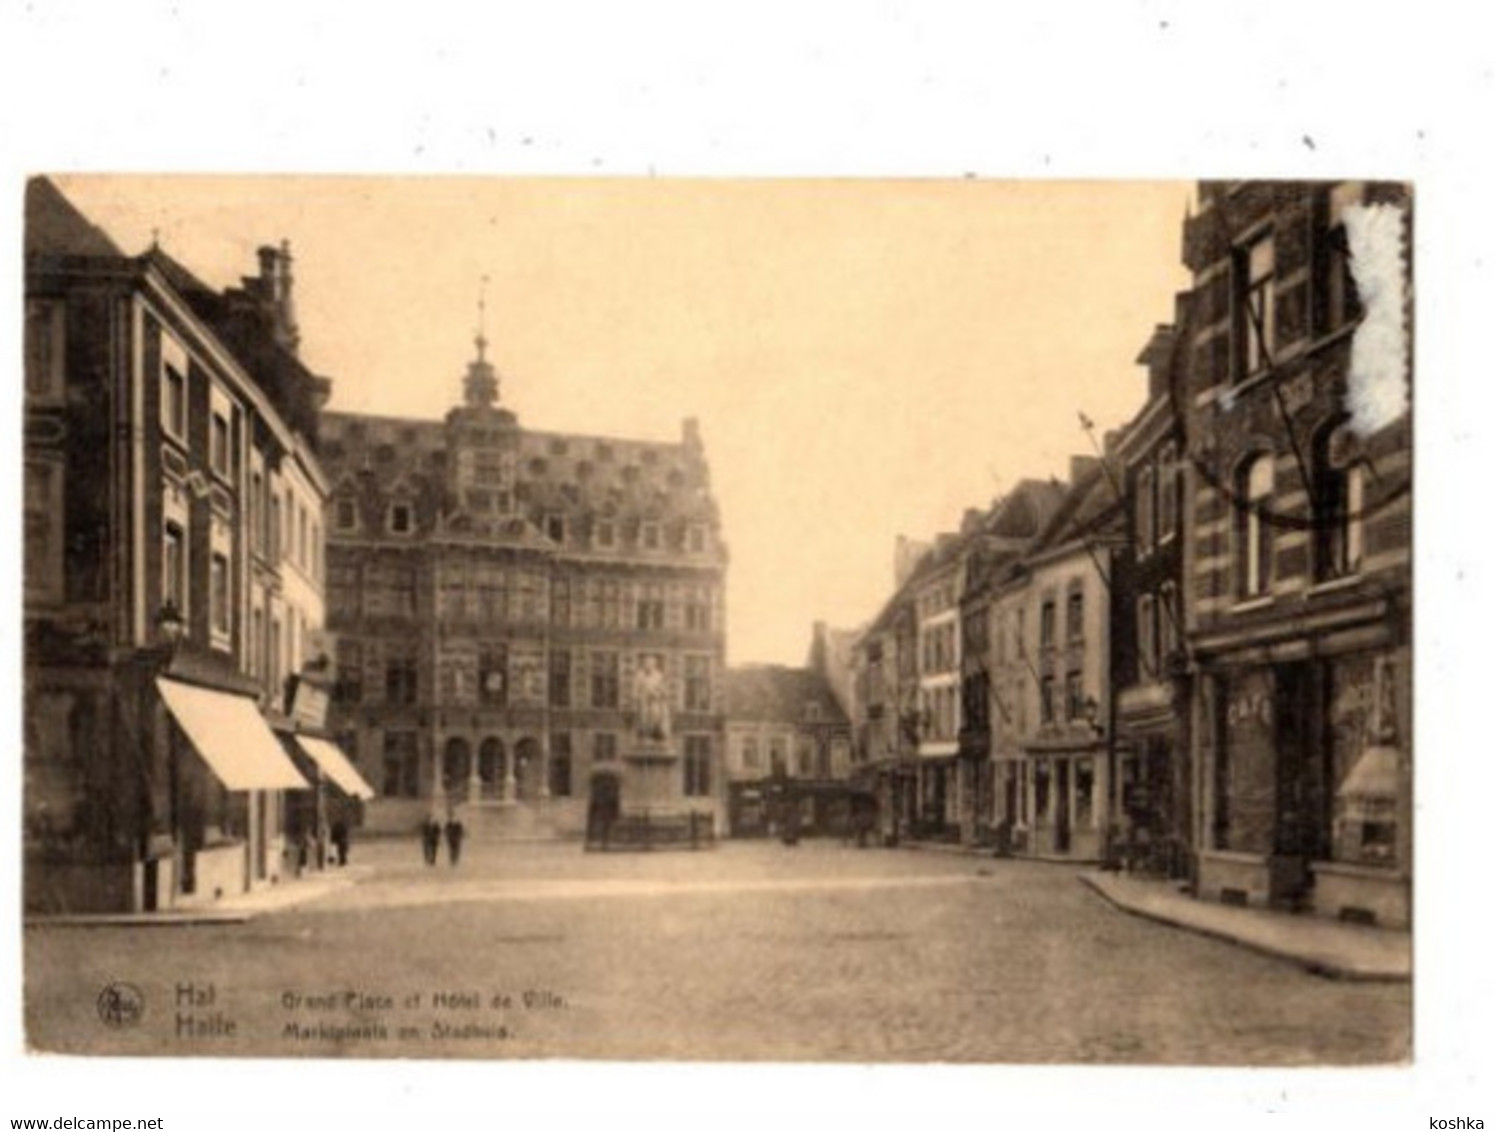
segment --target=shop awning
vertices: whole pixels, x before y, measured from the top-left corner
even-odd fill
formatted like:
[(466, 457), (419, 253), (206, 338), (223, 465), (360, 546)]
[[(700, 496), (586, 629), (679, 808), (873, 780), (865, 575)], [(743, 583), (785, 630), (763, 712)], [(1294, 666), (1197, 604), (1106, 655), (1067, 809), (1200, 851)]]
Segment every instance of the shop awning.
[(296, 769), (252, 701), (246, 697), (194, 686), (161, 677), (156, 682), (163, 700), (199, 754), (227, 789), (234, 791), (290, 789), (305, 789), (310, 786)]
[(297, 735), (296, 742), (330, 780), (351, 797), (358, 799), (369, 799), (376, 793), (338, 747), (327, 740)]

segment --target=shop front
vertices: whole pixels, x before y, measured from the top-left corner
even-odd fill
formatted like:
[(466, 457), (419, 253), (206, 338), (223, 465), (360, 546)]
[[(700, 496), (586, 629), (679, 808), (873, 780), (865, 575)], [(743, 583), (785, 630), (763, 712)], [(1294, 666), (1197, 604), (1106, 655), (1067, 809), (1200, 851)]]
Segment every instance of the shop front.
[(1097, 740), (1080, 746), (1034, 745), (1027, 748), (1028, 794), (1026, 810), (1032, 817), (1025, 835), (1026, 855), (1043, 858), (1057, 858), (1081, 861), (1100, 861), (1104, 856), (1108, 818), (1105, 744)]
[(961, 782), (957, 759), (953, 756), (921, 756), (917, 766), (916, 809), (909, 836), (916, 840), (959, 842), (961, 836)]
[(739, 781), (730, 783), (728, 789), (728, 820), (729, 836), (736, 838), (750, 838), (765, 837), (770, 834), (770, 797), (772, 790), (771, 782), (765, 779), (756, 781)]
[(155, 883), (157, 906), (193, 906), (211, 903), (281, 879), (284, 856), (284, 792), (308, 790), (310, 785), (290, 760), (251, 698), (160, 676), (155, 685), (175, 725), (168, 730), (168, 765), (171, 777), (170, 804), (176, 844), (168, 866), (157, 863)]
[(1114, 830), (1113, 863), (1126, 869), (1180, 880), (1192, 876), (1192, 787), (1181, 706), (1188, 701), (1175, 682), (1155, 681), (1125, 689), (1117, 698), (1117, 812)]
[(1409, 649), (1380, 648), (1228, 669), (1210, 674), (1202, 699), (1205, 716), (1214, 724), (1203, 751), (1209, 762), (1209, 848), (1200, 855), (1200, 895), (1208, 899), (1312, 912), (1359, 922), (1405, 927), (1410, 922), (1411, 766), (1407, 732), (1399, 725), (1410, 709)]

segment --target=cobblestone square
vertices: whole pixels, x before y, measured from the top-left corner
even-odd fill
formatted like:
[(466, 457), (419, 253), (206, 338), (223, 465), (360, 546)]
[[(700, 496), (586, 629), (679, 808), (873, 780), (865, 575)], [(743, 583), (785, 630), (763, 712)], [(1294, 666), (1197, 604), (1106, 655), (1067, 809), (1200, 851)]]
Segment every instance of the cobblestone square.
[[(426, 867), (413, 841), (356, 844), (348, 883), (304, 904), (235, 924), (30, 927), (24, 940), (28, 1042), (37, 1050), (138, 1055), (289, 1056), (1286, 1065), (1383, 1064), (1410, 1057), (1410, 986), (1341, 982), (1309, 974), (1288, 963), (1123, 914), (1080, 885), (1070, 867), (908, 850), (858, 849), (834, 843), (729, 843), (701, 853), (585, 854), (575, 845), (478, 845), (456, 866)], [(140, 1009), (126, 1018), (105, 1009), (111, 986), (137, 997)]]

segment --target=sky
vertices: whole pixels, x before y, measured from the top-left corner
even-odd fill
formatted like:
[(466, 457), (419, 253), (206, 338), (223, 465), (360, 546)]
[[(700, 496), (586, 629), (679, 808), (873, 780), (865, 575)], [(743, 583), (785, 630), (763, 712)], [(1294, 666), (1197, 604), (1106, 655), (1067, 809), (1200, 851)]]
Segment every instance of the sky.
[(679, 438), (683, 418), (698, 417), (731, 555), (727, 585), (729, 661), (803, 664), (815, 620), (850, 628), (873, 617), (890, 592), (896, 535), (927, 539), (1028, 477), (1066, 476), (1069, 456), (1093, 452), (1079, 413), (1108, 430), (1140, 408), (1146, 377), (1135, 358), (1189, 280), (1179, 261), (1181, 226), (1193, 188), (1185, 182), (590, 178), (58, 176), (66, 195), (131, 254), (152, 240), (217, 288), (255, 272), (258, 245), (291, 241), (303, 361), (333, 382), (332, 409), (439, 419), (457, 400), (484, 296), (489, 353), (501, 373), (501, 399), (529, 428), (653, 439)]

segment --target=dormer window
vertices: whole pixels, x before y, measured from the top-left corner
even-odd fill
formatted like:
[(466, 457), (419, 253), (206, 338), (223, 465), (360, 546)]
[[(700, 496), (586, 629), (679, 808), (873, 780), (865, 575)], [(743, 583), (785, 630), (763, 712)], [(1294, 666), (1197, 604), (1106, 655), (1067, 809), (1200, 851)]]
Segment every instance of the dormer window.
[(660, 528), (657, 522), (650, 521), (643, 524), (641, 530), (640, 541), (643, 549), (652, 551), (660, 548)]
[(616, 541), (616, 532), (615, 523), (605, 520), (598, 523), (596, 530), (596, 542), (599, 547), (612, 548)]
[(350, 531), (355, 529), (357, 525), (357, 513), (356, 500), (345, 497), (337, 500), (335, 504), (334, 519), (337, 531)]
[(558, 544), (564, 544), (566, 531), (565, 517), (558, 515), (550, 515), (546, 521), (546, 532), (550, 540)]
[(818, 722), (821, 717), (820, 705), (814, 701), (808, 701), (805, 706), (805, 719), (809, 722)]
[(691, 553), (704, 553), (706, 541), (704, 527), (694, 525), (689, 528), (688, 537), (688, 545)]
[(388, 528), (391, 533), (398, 534), (408, 534), (413, 531), (414, 523), (413, 507), (408, 503), (396, 503), (390, 506), (388, 514)]

